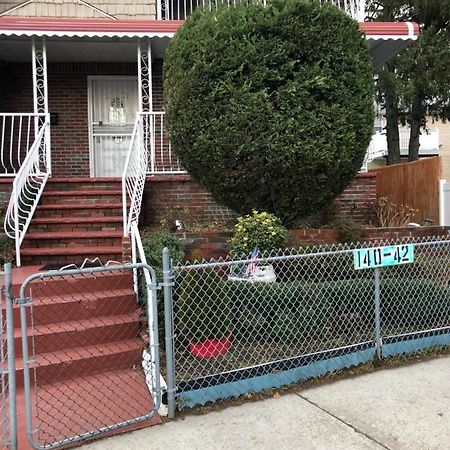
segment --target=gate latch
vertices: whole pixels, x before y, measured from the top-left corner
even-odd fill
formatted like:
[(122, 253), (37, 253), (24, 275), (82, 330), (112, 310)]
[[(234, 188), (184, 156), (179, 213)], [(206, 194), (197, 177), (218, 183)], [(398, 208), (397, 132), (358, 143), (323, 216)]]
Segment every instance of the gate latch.
[(24, 305), (32, 301), (30, 297), (15, 297), (13, 301), (14, 304), (20, 305)]

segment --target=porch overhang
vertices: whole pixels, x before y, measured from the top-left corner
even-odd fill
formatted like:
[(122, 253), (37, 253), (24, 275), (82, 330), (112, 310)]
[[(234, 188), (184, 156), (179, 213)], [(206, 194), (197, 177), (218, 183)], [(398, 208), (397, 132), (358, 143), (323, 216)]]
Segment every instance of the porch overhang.
[(389, 60), (414, 42), (419, 37), (419, 28), (418, 24), (410, 22), (363, 22), (359, 24), (360, 30), (364, 32), (369, 45), (369, 49), (372, 57), (374, 69), (376, 71)]
[(75, 19), (43, 18), (22, 18), (0, 17), (0, 37), (2, 41), (0, 48), (0, 60), (19, 62), (28, 62), (30, 58), (30, 41), (32, 37), (47, 39), (47, 57), (50, 62), (136, 62), (136, 39), (146, 38), (150, 40), (154, 57), (163, 58), (164, 53), (171, 39), (182, 22), (177, 20), (169, 22), (150, 20)]
[[(115, 55), (112, 60), (123, 60), (126, 53), (133, 59), (131, 49), (136, 39), (141, 38), (150, 38), (155, 56), (162, 57), (171, 39), (175, 33), (182, 25), (184, 21), (158, 20), (133, 20), (87, 19), (33, 18), (0, 17), (0, 36), (3, 36), (0, 52), (0, 59), (11, 60), (13, 53), (20, 53), (21, 42), (25, 42), (32, 36), (49, 38), (53, 48), (49, 48), (49, 59), (55, 61), (71, 61), (90, 56), (96, 60), (100, 57), (102, 61)], [(418, 38), (419, 31), (418, 24), (407, 22), (363, 22), (359, 24), (362, 32), (366, 35), (375, 70)], [(112, 41), (118, 45), (111, 55), (111, 47), (105, 48)], [(92, 43), (96, 43), (98, 49), (93, 53)], [(70, 43), (76, 43), (77, 48), (70, 49)], [(128, 43), (130, 52), (124, 50)], [(87, 43), (91, 46), (89, 50)]]

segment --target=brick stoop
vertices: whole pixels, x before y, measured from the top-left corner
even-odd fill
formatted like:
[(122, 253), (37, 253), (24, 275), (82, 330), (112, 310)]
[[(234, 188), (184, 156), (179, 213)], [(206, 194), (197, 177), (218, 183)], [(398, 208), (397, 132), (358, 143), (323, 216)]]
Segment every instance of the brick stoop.
[(32, 220), (22, 245), (21, 255), (23, 264), (28, 265), (40, 264), (44, 265), (71, 264), (81, 264), (86, 258), (93, 259), (97, 257), (104, 263), (110, 260), (122, 262), (122, 213), (121, 178), (53, 178), (48, 181)]
[[(31, 357), (32, 403), (39, 406), (39, 411), (33, 406), (34, 424), (39, 424), (39, 433), (35, 434), (38, 444), (45, 445), (110, 427), (116, 424), (148, 414), (153, 407), (153, 401), (147, 387), (141, 366), (143, 349), (147, 345), (141, 337), (143, 327), (141, 310), (136, 301), (131, 272), (112, 272), (94, 276), (39, 280), (31, 284), (33, 295), (32, 318), (31, 308), (27, 308), (29, 351), (35, 351)], [(14, 306), (15, 326), (14, 333), (16, 352), (16, 373), (18, 389), (19, 442), (21, 450), (31, 448), (26, 441), (23, 398), (23, 368), (21, 335), (18, 306)], [(160, 423), (160, 418), (157, 414), (151, 419), (109, 433), (114, 434)], [(14, 279), (13, 292), (18, 292), (22, 280)]]

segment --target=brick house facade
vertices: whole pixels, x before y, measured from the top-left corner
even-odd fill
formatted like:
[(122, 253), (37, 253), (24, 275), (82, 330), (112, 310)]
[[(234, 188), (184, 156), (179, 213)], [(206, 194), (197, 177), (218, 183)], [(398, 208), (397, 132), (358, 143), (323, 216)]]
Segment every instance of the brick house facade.
[[(62, 222), (57, 226), (47, 220), (49, 215), (69, 217), (80, 236), (76, 218), (87, 214), (83, 202), (95, 204), (88, 213), (96, 219), (89, 222), (92, 229), (114, 229), (116, 246), (120, 228), (118, 216), (124, 214), (123, 229), (127, 230), (126, 216), (138, 218), (141, 206), (144, 213), (141, 219), (145, 225), (154, 225), (163, 219), (180, 217), (186, 211), (198, 221), (221, 221), (233, 218), (235, 214), (219, 205), (187, 175), (178, 162), (165, 132), (163, 96), (163, 61), (166, 48), (185, 17), (197, 5), (196, 1), (169, 3), (158, 0), (154, 2), (109, 0), (92, 2), (61, 0), (44, 1), (32, 0), (22, 3), (9, 0), (0, 4), (0, 128), (4, 129), (0, 158), (0, 174), (4, 179), (15, 177), (31, 150), (45, 149), (36, 168), (45, 161), (47, 171), (43, 176), (39, 167), (37, 195), (49, 196), (48, 207), (39, 204), (31, 224), (31, 237), (37, 241), (42, 238), (41, 229), (64, 230), (68, 227)], [(389, 24), (361, 22), (360, 27), (366, 34), (375, 68), (417, 37), (418, 29), (414, 24)], [(338, 210), (360, 222), (370, 223), (376, 197), (375, 176), (361, 176), (335, 201)], [(143, 148), (147, 154), (145, 164), (140, 160), (140, 173), (147, 176), (145, 185), (139, 181), (143, 175), (130, 174), (127, 179), (139, 191), (136, 197), (124, 180), (121, 185), (123, 169)], [(104, 254), (119, 255), (117, 248), (104, 245)], [(72, 237), (67, 245), (77, 246), (85, 237)], [(20, 243), (31, 248), (25, 252), (33, 256), (34, 243), (24, 242)], [(69, 188), (78, 191), (67, 205)], [(27, 213), (27, 225), (20, 224), (25, 235), (31, 216)], [(89, 247), (84, 244), (78, 254), (85, 256)], [(111, 219), (100, 226), (98, 216)], [(62, 237), (58, 236), (55, 242), (60, 247)], [(106, 197), (101, 190), (106, 188), (110, 191)], [(123, 191), (128, 195), (128, 201), (123, 201)], [(7, 192), (7, 182), (2, 184)]]

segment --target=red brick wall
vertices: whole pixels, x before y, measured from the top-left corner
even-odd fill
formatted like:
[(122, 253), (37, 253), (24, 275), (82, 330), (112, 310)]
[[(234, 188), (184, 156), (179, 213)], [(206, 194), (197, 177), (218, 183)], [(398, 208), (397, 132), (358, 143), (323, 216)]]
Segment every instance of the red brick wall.
[(212, 199), (211, 195), (207, 193), (196, 183), (189, 176), (186, 175), (182, 176), (170, 176), (148, 177), (145, 187), (142, 211), (143, 221), (146, 226), (150, 226), (159, 225), (162, 220), (167, 220), (172, 226), (177, 219), (190, 224), (220, 221), (221, 222), (233, 220), (236, 216), (232, 211), (219, 205)]
[[(137, 64), (109, 63), (48, 63), (48, 72), (49, 111), (58, 113), (58, 124), (51, 127), (52, 147), (52, 167), (54, 176), (67, 176), (84, 177), (90, 175), (89, 160), (88, 105), (88, 76), (109, 75), (137, 75)], [(32, 76), (30, 64), (8, 64), (4, 70), (4, 77), (7, 81), (8, 87), (7, 93), (2, 100), (0, 106), (1, 110), (7, 112), (33, 112)], [(153, 99), (154, 109), (162, 110), (162, 61), (153, 61), (153, 82), (154, 88)]]
[(377, 200), (377, 178), (376, 173), (359, 173), (351, 185), (336, 199), (335, 204), (338, 212), (341, 215), (349, 217), (357, 223), (366, 224), (374, 223), (375, 219), (375, 207)]
[[(198, 184), (191, 180), (189, 176), (162, 177), (149, 177), (145, 187), (143, 213), (143, 221), (146, 226), (158, 225), (164, 219), (168, 220), (173, 224), (176, 218), (191, 223), (201, 222), (228, 221), (235, 219), (236, 214), (228, 209), (217, 204)], [(368, 225), (373, 222), (376, 199), (376, 173), (358, 174), (355, 180), (336, 201), (337, 213), (351, 218), (357, 222)]]
[[(233, 234), (231, 231), (204, 231), (206, 232), (190, 233), (176, 232), (184, 246), (186, 251), (186, 258), (190, 260), (197, 259), (217, 259), (228, 255), (229, 248), (227, 243)], [(363, 235), (363, 240), (368, 242), (372, 241), (387, 240), (405, 238), (419, 238), (433, 236), (439, 236), (450, 235), (450, 227), (432, 227), (410, 228), (386, 228), (382, 229), (372, 228), (365, 229)], [(302, 244), (330, 244), (337, 243), (338, 232), (333, 229), (303, 229), (301, 230), (291, 230), (288, 237), (287, 246), (292, 247), (298, 246)]]

